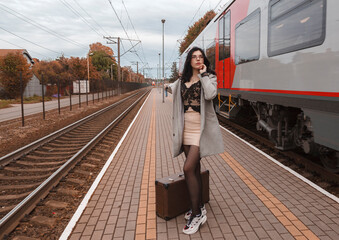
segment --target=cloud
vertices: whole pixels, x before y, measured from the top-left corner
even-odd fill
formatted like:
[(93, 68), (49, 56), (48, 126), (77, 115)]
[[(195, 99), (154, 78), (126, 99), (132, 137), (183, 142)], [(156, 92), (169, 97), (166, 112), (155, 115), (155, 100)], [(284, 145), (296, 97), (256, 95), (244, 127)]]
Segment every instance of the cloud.
[[(14, 44), (28, 50), (32, 56), (44, 59), (54, 59), (63, 53), (67, 56), (85, 57), (87, 53), (89, 44), (96, 42), (100, 42), (111, 47), (116, 53), (116, 45), (108, 45), (103, 37), (107, 35), (117, 37), (127, 38), (126, 34), (116, 16), (108, 0), (11, 0), (0, 0), (0, 12), (1, 16), (0, 27), (42, 46), (46, 49), (34, 45), (0, 29), (0, 38), (1, 48), (18, 48)], [(165, 61), (169, 64), (178, 59), (178, 45), (177, 40), (181, 38), (199, 7), (202, 1), (198, 0), (185, 1), (181, 0), (141, 0), (137, 1), (127, 0), (123, 1), (126, 7), (133, 26), (131, 24), (122, 2), (117, 0), (111, 1), (130, 39), (140, 39), (142, 43), (142, 49), (140, 43), (136, 48), (142, 61), (147, 62), (149, 67), (156, 69), (158, 62), (158, 53), (162, 51), (162, 26), (161, 19), (166, 19), (165, 26)], [(219, 0), (205, 1), (193, 22), (203, 16), (205, 12), (215, 7)], [(141, 61), (135, 53), (128, 53), (121, 58), (122, 65), (131, 65), (131, 61)], [(65, 36), (69, 41), (63, 40), (31, 24), (32, 20), (46, 27), (55, 34)], [(132, 45), (124, 39), (123, 44), (126, 51)], [(151, 70), (152, 75), (156, 77), (156, 70)], [(23, 16), (25, 21), (13, 15)], [(73, 40), (79, 44), (72, 43)]]

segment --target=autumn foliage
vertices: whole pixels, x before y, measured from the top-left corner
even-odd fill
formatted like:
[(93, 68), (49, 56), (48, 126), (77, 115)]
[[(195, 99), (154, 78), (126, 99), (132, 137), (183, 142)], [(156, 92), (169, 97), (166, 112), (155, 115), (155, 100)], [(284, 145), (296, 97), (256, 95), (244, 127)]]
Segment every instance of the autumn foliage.
[(145, 82), (145, 79), (143, 75), (139, 73), (140, 74), (135, 73), (130, 66), (126, 66), (128, 67), (122, 67), (122, 75), (121, 77), (123, 82)]
[[(62, 56), (54, 60), (42, 60), (34, 59), (35, 63), (31, 70), (30, 65), (21, 53), (12, 53), (0, 58), (0, 85), (10, 98), (14, 98), (20, 96), (20, 81), (19, 72), (22, 72), (24, 86), (23, 84), (24, 89), (34, 73), (41, 82), (46, 85), (55, 85), (60, 82), (60, 88), (66, 88), (73, 80), (84, 80), (89, 78), (90, 85), (90, 89), (98, 89), (103, 80), (109, 83), (111, 79), (116, 81), (118, 73), (117, 68), (117, 63), (114, 57), (113, 50), (109, 47), (105, 46), (100, 43), (94, 43), (90, 45), (90, 49), (86, 57), (73, 57), (67, 58)], [(144, 82), (144, 77), (133, 72), (132, 69), (126, 68), (122, 70), (124, 78), (121, 81)]]
[(108, 55), (108, 56), (113, 57), (113, 50), (109, 47), (105, 46), (102, 44), (98, 42), (96, 43), (90, 44), (90, 52), (95, 52), (102, 51)]
[(21, 53), (17, 52), (18, 53), (10, 53), (5, 56), (0, 57), (0, 85), (4, 90), (8, 98), (15, 98), (20, 96), (20, 90), (21, 92), (20, 83), (20, 72), (22, 73), (23, 89), (25, 88), (28, 82), (32, 77), (32, 71), (30, 68), (30, 63), (28, 63), (26, 58)]
[(182, 54), (185, 50), (195, 39), (204, 29), (206, 27), (210, 20), (214, 18), (216, 14), (213, 10), (210, 10), (200, 19), (193, 24), (189, 29), (184, 39), (181, 43), (179, 49), (180, 54)]

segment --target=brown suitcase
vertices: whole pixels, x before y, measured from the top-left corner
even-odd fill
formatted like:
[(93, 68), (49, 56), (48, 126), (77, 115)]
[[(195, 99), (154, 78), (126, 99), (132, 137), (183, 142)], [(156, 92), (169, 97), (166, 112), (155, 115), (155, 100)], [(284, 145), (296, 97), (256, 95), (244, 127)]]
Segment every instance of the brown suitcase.
[[(188, 191), (186, 183), (184, 177), (184, 173), (175, 174), (155, 181), (156, 187), (156, 214), (160, 217), (166, 220), (166, 221), (179, 215), (184, 213), (189, 210), (191, 205)], [(207, 203), (209, 200), (209, 170), (205, 170), (201, 172), (202, 178), (202, 198), (203, 203)]]

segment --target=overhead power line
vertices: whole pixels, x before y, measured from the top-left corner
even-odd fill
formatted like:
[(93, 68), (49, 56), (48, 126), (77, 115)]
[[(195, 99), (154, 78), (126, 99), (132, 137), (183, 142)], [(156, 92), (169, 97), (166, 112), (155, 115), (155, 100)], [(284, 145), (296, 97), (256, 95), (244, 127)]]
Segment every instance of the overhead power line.
[[(20, 49), (27, 49), (23, 47), (15, 44), (6, 40), (2, 39), (0, 39), (2, 41), (7, 42), (7, 43), (17, 47)], [(30, 54), (31, 52), (42, 56), (43, 56), (47, 58), (49, 58), (49, 57), (43, 54), (30, 50), (29, 49)]]
[[(203, 4), (206, 1), (204, 0), (203, 0), (198, 9), (194, 15), (192, 19), (188, 25), (187, 29), (186, 28), (180, 39), (183, 39), (183, 37), (185, 33), (191, 24), (195, 18), (197, 14), (201, 8)], [(175, 48), (176, 50), (178, 45), (179, 48), (178, 43), (178, 41), (175, 46), (173, 51), (172, 52), (170, 59), (170, 63), (171, 61), (173, 56), (175, 52)], [(223, 0), (220, 0), (217, 5), (213, 8), (213, 11), (215, 11), (215, 10), (220, 4)], [(229, 0), (227, 0), (228, 3)]]
[(0, 9), (32, 25), (48, 33), (53, 35), (58, 38), (85, 49), (87, 49), (89, 48), (71, 39), (65, 37), (51, 29), (47, 27), (42, 25), (18, 12), (2, 4), (0, 4)]
[(191, 25), (195, 18), (197, 14), (200, 10), (202, 6), (206, 0), (203, 0), (198, 9), (195, 13), (193, 17), (189, 23), (187, 27), (184, 31), (181, 37), (180, 38), (181, 40), (188, 29), (190, 25)]
[(94, 23), (100, 28), (101, 28), (102, 31), (106, 33), (105, 34), (109, 35), (103, 28), (100, 24), (96, 23), (98, 22), (96, 21), (95, 20), (81, 5), (82, 4), (79, 4), (77, 0), (72, 0), (83, 10), (81, 11), (85, 12), (88, 17), (93, 20)]
[(60, 54), (60, 52), (57, 52), (48, 48), (45, 47), (33, 42), (18, 35), (7, 30), (0, 26), (0, 30), (1, 29), (19, 38), (31, 43), (32, 44), (33, 44), (44, 49), (55, 53)]
[[(189, 23), (187, 27), (184, 31), (180, 38), (180, 39), (184, 39), (183, 38), (186, 32), (189, 28), (191, 24), (194, 20), (196, 16), (200, 10), (202, 6), (206, 0), (203, 0), (195, 13), (193, 17)], [(172, 51), (171, 57), (169, 58), (169, 62), (173, 62), (174, 59), (172, 59), (175, 53), (176, 49), (178, 49), (179, 48), (178, 43), (177, 41), (176, 44)]]
[[(122, 3), (124, 7), (127, 14), (129, 20), (135, 33), (137, 37), (137, 39), (141, 41), (137, 33), (133, 23), (131, 19), (128, 11), (124, 2), (124, 0), (122, 0)], [(143, 46), (141, 42), (141, 47), (144, 59), (146, 63), (147, 66), (147, 62), (143, 47)]]
[[(134, 47), (132, 41), (131, 41), (129, 36), (123, 24), (122, 23), (122, 22), (117, 13), (111, 1), (112, 0), (108, 0), (109, 4), (110, 2), (111, 7), (113, 10), (115, 14), (118, 19), (118, 20), (124, 31), (126, 35), (128, 40), (129, 40), (132, 47), (132, 49), (133, 47), (135, 51), (137, 51)], [(143, 64), (144, 66), (145, 64), (144, 62), (140, 57), (136, 52), (136, 54), (139, 59)]]
[(100, 33), (93, 27), (91, 25), (83, 16), (68, 3), (64, 0), (59, 0), (60, 2), (73, 12), (76, 16), (80, 17), (81, 20), (85, 23), (95, 32), (101, 37), (103, 37), (103, 34)]

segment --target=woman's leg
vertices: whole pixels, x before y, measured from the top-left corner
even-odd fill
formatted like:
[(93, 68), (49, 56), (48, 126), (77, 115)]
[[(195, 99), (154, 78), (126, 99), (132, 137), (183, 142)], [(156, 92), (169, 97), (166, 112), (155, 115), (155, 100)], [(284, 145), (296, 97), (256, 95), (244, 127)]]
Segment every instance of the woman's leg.
[(199, 187), (199, 193), (200, 191), (199, 198), (199, 206), (200, 208), (203, 204), (202, 199), (202, 185), (201, 170), (201, 164), (199, 159), (198, 167), (197, 165), (196, 171), (195, 173), (198, 179)]
[[(196, 176), (197, 168), (199, 168), (200, 158), (200, 150), (198, 146), (193, 145), (188, 148), (189, 149), (184, 166), (184, 170), (185, 178), (189, 193), (192, 205), (192, 215), (196, 215), (200, 214), (200, 206), (199, 208), (201, 193), (201, 188), (199, 185), (199, 180), (197, 174)], [(185, 145), (184, 147), (184, 152), (185, 150)], [(200, 171), (199, 174), (200, 176)]]
[[(201, 169), (201, 164), (199, 160), (198, 168), (197, 166), (195, 174), (198, 178), (200, 192), (199, 201), (199, 206), (200, 208), (203, 204), (202, 199), (202, 186)], [(183, 145), (184, 152), (186, 159), (187, 157), (190, 149), (190, 145)]]
[(190, 149), (190, 145), (183, 145), (183, 148), (186, 159), (187, 157)]

